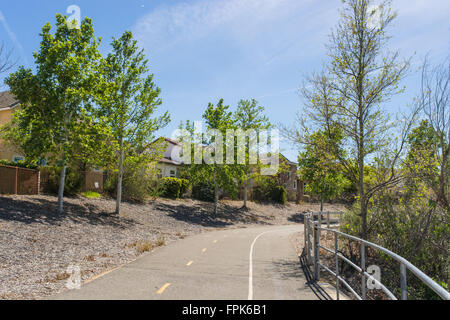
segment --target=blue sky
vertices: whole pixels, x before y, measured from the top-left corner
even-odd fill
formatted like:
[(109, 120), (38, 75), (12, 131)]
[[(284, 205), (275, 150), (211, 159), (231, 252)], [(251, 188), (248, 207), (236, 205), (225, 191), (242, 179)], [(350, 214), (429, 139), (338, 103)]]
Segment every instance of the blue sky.
[[(301, 100), (297, 92), (304, 75), (319, 69), (327, 59), (325, 46), (330, 32), (339, 19), (338, 8), (342, 7), (341, 0), (138, 0), (117, 1), (97, 0), (84, 1), (46, 0), (35, 1), (15, 0), (0, 3), (0, 38), (14, 53), (19, 65), (33, 66), (32, 52), (39, 48), (39, 32), (46, 22), (54, 23), (55, 13), (65, 13), (68, 6), (74, 4), (80, 6), (82, 17), (88, 16), (93, 19), (96, 35), (103, 38), (102, 53), (108, 54), (112, 37), (118, 37), (125, 30), (131, 30), (149, 57), (151, 70), (155, 75), (155, 81), (162, 90), (163, 110), (170, 110), (172, 123), (158, 134), (169, 136), (182, 120), (198, 120), (209, 102), (216, 102), (222, 97), (233, 109), (240, 99), (256, 98), (266, 108), (267, 114), (273, 123), (291, 124), (297, 112), (301, 112)], [(438, 62), (450, 53), (450, 18), (450, 0), (394, 0), (393, 6), (399, 15), (391, 31), (390, 50), (399, 50), (403, 57), (413, 56), (413, 70), (417, 70), (423, 57), (428, 53), (433, 61)], [(385, 106), (388, 112), (394, 113), (405, 108), (418, 90), (419, 78), (417, 73), (413, 73), (403, 82), (408, 89)], [(296, 161), (297, 151), (287, 142), (281, 144), (283, 154), (292, 160)]]

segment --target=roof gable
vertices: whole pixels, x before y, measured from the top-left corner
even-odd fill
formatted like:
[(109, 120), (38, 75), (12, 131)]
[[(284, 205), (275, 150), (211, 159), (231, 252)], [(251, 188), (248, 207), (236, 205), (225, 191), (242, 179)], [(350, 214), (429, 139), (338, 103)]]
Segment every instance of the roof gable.
[(19, 105), (19, 100), (14, 97), (9, 91), (3, 91), (5, 92), (0, 92), (0, 110), (5, 110), (14, 108)]

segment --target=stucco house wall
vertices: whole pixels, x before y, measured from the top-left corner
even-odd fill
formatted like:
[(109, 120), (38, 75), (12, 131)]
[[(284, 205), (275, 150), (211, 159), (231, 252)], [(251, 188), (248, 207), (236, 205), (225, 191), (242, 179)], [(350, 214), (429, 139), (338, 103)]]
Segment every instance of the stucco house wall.
[[(10, 93), (6, 91), (7, 92), (0, 92), (0, 127), (12, 121), (13, 112), (19, 108), (19, 103)], [(0, 159), (9, 160), (7, 161), (23, 160), (24, 156), (21, 152), (14, 148), (5, 144), (5, 142), (0, 138)]]

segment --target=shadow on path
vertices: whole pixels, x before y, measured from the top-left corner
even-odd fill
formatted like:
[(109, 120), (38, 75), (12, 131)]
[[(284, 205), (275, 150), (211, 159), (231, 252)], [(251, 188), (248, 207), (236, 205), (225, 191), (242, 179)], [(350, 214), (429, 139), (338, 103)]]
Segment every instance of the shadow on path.
[(306, 260), (306, 256), (303, 251), (303, 253), (299, 258), (301, 266), (305, 275), (307, 281), (307, 285), (314, 293), (320, 300), (333, 300), (329, 294), (314, 280), (313, 275)]

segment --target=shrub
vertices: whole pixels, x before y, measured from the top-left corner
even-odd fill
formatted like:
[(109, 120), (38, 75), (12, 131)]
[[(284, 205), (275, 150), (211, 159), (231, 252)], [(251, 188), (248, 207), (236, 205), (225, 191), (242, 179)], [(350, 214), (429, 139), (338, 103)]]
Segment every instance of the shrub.
[(271, 198), (274, 202), (279, 203), (284, 205), (287, 201), (287, 191), (285, 187), (281, 186), (276, 186), (276, 187), (272, 189), (272, 196)]
[(164, 190), (162, 195), (165, 197), (175, 199), (180, 197), (180, 195), (182, 187), (182, 183), (181, 179), (170, 177), (166, 177), (168, 178), (163, 178)]
[(193, 198), (201, 201), (214, 202), (214, 186), (209, 182), (202, 182), (195, 184), (192, 188), (192, 196)]
[[(156, 197), (161, 191), (160, 185), (154, 177), (154, 172), (149, 168), (148, 164), (133, 164), (127, 163), (124, 167), (124, 175), (122, 183), (122, 199), (130, 201), (145, 202), (148, 196), (152, 196)], [(104, 191), (108, 193), (112, 197), (116, 197), (117, 193), (118, 171), (114, 171), (112, 172), (108, 172), (108, 177), (104, 186)]]
[[(448, 252), (450, 252), (450, 243), (447, 237), (450, 232), (449, 214), (445, 209), (431, 203), (424, 192), (408, 194), (405, 192), (398, 197), (394, 189), (376, 194), (368, 209), (368, 222), (371, 227), (367, 235), (367, 240), (375, 243), (392, 251), (406, 259), (426, 274), (433, 277), (435, 281), (444, 286), (449, 283), (448, 264)], [(398, 262), (378, 252), (370, 263), (378, 265), (383, 268), (383, 283), (389, 289), (395, 293), (398, 288)], [(361, 227), (360, 208), (359, 202), (356, 202), (340, 221), (340, 228), (342, 232), (360, 236)], [(408, 278), (408, 294), (411, 299), (437, 299), (436, 294), (430, 290), (418, 279), (414, 277)], [(359, 257), (359, 247), (348, 246), (349, 256)]]
[(168, 177), (163, 179), (162, 180), (162, 196), (174, 199), (182, 197), (187, 191), (189, 187), (189, 181), (186, 179), (181, 179), (172, 177)]
[(36, 169), (39, 167), (22, 160), (17, 162), (9, 161), (8, 160), (0, 159), (0, 165), (10, 166), (24, 168), (32, 169)]
[(108, 171), (106, 180), (104, 183), (104, 192), (111, 196), (115, 198), (116, 197), (117, 181), (117, 173)]
[(189, 180), (185, 179), (180, 179), (181, 181), (180, 197), (181, 197), (185, 194), (186, 194), (189, 188), (190, 184)]
[[(82, 188), (84, 178), (80, 170), (68, 167), (66, 171), (66, 177), (64, 187), (64, 194), (69, 195), (74, 195), (80, 193)], [(58, 194), (60, 179), (61, 167), (53, 166), (48, 166), (41, 169), (41, 172), (48, 175), (47, 185), (45, 187), (45, 191), (54, 194)]]
[(87, 192), (83, 192), (80, 194), (86, 198), (91, 199), (95, 199), (100, 198), (100, 194), (96, 192), (88, 191)]
[(285, 187), (279, 186), (275, 180), (271, 177), (264, 176), (257, 178), (256, 185), (253, 189), (253, 199), (260, 201), (270, 201), (282, 204), (285, 204), (287, 201), (287, 192)]
[(256, 184), (254, 188), (253, 189), (253, 199), (260, 201), (270, 201), (272, 198), (272, 192), (273, 190), (277, 185), (274, 179), (270, 177), (265, 176), (261, 176), (256, 179)]

